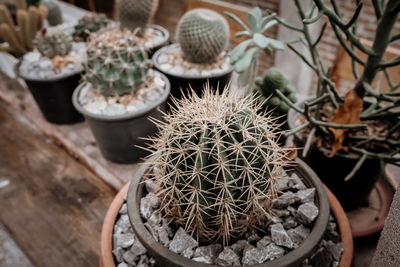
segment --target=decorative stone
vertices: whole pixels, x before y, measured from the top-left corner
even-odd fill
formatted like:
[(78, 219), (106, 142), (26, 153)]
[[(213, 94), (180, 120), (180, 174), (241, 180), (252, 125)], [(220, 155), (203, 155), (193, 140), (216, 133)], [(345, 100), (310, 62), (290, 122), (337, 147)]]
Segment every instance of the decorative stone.
[(279, 209), (284, 208), (294, 203), (297, 199), (297, 197), (293, 192), (289, 191), (284, 193), (280, 196), (272, 201), (272, 208), (276, 208)]
[(168, 62), (169, 60), (168, 56), (165, 54), (160, 54), (160, 55), (157, 59), (159, 64), (163, 64)]
[(318, 248), (317, 252), (312, 255), (309, 260), (310, 265), (314, 266), (323, 267), (330, 267), (333, 260), (332, 254), (325, 248), (323, 247), (319, 247), (321, 248)]
[(271, 243), (271, 237), (269, 236), (264, 236), (262, 239), (257, 242), (257, 247), (259, 248), (261, 247), (265, 247)]
[(163, 87), (165, 86), (165, 82), (162, 78), (158, 77), (156, 77), (155, 76), (154, 81), (157, 87)]
[(286, 209), (272, 209), (271, 212), (273, 214), (277, 217), (282, 218), (282, 217), (286, 217), (290, 215), (290, 212)]
[(208, 264), (212, 264), (214, 263), (211, 257), (205, 256), (199, 256), (201, 257), (196, 257), (192, 258), (192, 260), (198, 262)]
[(272, 260), (279, 257), (283, 256), (285, 251), (284, 249), (274, 244), (271, 244), (266, 247), (265, 247), (246, 249), (243, 254), (242, 263), (244, 265), (251, 265), (260, 264), (268, 260)]
[(293, 185), (294, 188), (298, 190), (303, 190), (307, 188), (302, 181), (295, 172), (291, 176), (290, 186), (291, 185)]
[(267, 260), (273, 260), (280, 257), (284, 255), (285, 251), (283, 248), (276, 245), (272, 243), (266, 247), (267, 256)]
[(182, 252), (182, 256), (187, 257), (185, 258), (191, 259), (194, 254), (193, 250), (192, 248), (188, 248), (186, 249)]
[(246, 238), (249, 243), (253, 244), (260, 240), (262, 238), (260, 237), (256, 234), (250, 234), (245, 236), (247, 237)]
[(128, 215), (126, 214), (124, 214), (120, 216), (115, 226), (120, 228), (120, 232), (124, 233), (125, 232), (131, 227)]
[(178, 75), (183, 75), (184, 73), (184, 69), (180, 66), (175, 66), (170, 70), (173, 74)]
[(229, 247), (225, 247), (223, 251), (220, 253), (214, 263), (222, 266), (225, 266), (240, 265), (240, 259), (238, 255), (231, 249)]
[(169, 236), (167, 228), (169, 226), (164, 226), (165, 225), (161, 226), (157, 226), (156, 229), (158, 233), (159, 241), (165, 246), (169, 246), (169, 245), (171, 241), (169, 237)]
[(211, 71), (206, 70), (202, 70), (204, 71), (201, 71), (201, 75), (202, 77), (206, 77), (211, 76)]
[(129, 267), (129, 265), (127, 263), (123, 262), (120, 263), (116, 266), (119, 267)]
[(172, 67), (173, 66), (167, 63), (163, 64), (162, 65), (161, 63), (160, 68), (165, 71), (170, 71)]
[(210, 258), (213, 260), (217, 257), (222, 250), (222, 245), (217, 243), (207, 246), (203, 246), (196, 248), (195, 252), (194, 253), (194, 257), (205, 257)]
[(229, 247), (238, 255), (242, 255), (243, 254), (243, 250), (248, 247), (252, 247), (248, 241), (246, 240), (239, 240), (234, 244)]
[(119, 209), (119, 214), (127, 214), (127, 205), (125, 202), (121, 207), (120, 211)]
[(300, 190), (297, 192), (296, 193), (298, 199), (300, 203), (314, 202), (312, 201), (314, 201), (315, 191), (316, 191), (315, 188), (307, 188), (309, 189)]
[(281, 224), (283, 225), (285, 229), (289, 229), (294, 228), (298, 225), (298, 223), (293, 216), (289, 216), (287, 217), (286, 217), (284, 222)]
[(153, 192), (157, 190), (158, 188), (158, 186), (152, 181), (148, 179), (146, 180), (145, 181), (145, 187), (147, 191), (147, 192), (151, 193), (149, 192)]
[(299, 226), (293, 229), (289, 229), (287, 232), (291, 239), (296, 245), (300, 245), (309, 235), (310, 234), (310, 230), (302, 225), (299, 225)]
[(118, 261), (116, 262), (121, 262), (123, 261), (123, 257), (124, 251), (121, 247), (117, 247), (113, 249), (112, 252), (115, 257), (115, 259)]
[(197, 241), (192, 238), (188, 233), (186, 233), (182, 227), (180, 227), (175, 234), (174, 238), (173, 239), (169, 245), (169, 249), (174, 252), (178, 254), (182, 253), (185, 250), (189, 248), (194, 248), (198, 245)]
[(277, 180), (276, 185), (276, 189), (278, 190), (282, 190), (288, 187), (289, 179), (286, 175), (285, 177), (283, 177)]
[(87, 111), (94, 114), (98, 114), (102, 113), (102, 112), (107, 106), (107, 102), (105, 101), (94, 101), (92, 102), (87, 104), (83, 106)]
[(116, 246), (118, 246), (123, 248), (127, 248), (133, 245), (134, 241), (135, 241), (135, 237), (134, 237), (133, 233), (123, 233), (125, 234), (121, 234), (116, 237)]
[(295, 217), (297, 220), (299, 222), (306, 225), (309, 224), (314, 221), (314, 219), (318, 216), (319, 212), (318, 208), (317, 208), (313, 202), (309, 202), (299, 206), (297, 213)]
[(117, 116), (125, 113), (126, 111), (126, 109), (124, 105), (116, 103), (117, 104), (112, 104), (108, 106), (103, 110), (103, 114), (105, 115), (112, 116)]
[(289, 248), (293, 248), (293, 242), (286, 231), (285, 230), (282, 224), (278, 223), (280, 224), (275, 224), (271, 226), (271, 238), (273, 242), (277, 245), (282, 246)]
[(148, 219), (149, 219), (153, 212), (154, 208), (158, 207), (159, 203), (159, 200), (156, 195), (152, 193), (148, 193), (146, 196), (141, 199), (140, 206), (140, 213), (143, 218)]
[(198, 69), (194, 68), (190, 69), (186, 72), (186, 75), (191, 76), (199, 76), (201, 75)]

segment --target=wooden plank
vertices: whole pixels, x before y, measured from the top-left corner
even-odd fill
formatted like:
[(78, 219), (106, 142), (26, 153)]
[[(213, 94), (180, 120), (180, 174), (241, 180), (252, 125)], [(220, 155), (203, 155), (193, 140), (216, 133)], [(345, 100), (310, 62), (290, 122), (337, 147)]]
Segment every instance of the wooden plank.
[(43, 135), (38, 128), (27, 120), (12, 106), (0, 101), (0, 132), (3, 133), (0, 139), (0, 177), (5, 177), (10, 180), (10, 184), (0, 189), (0, 221), (35, 266), (98, 266), (98, 258), (101, 227), (104, 215), (116, 192), (109, 186), (65, 151)]
[[(351, 58), (341, 45), (339, 46), (335, 61), (333, 67), (331, 76), (335, 78), (335, 83), (340, 92), (346, 91), (354, 86), (355, 80), (353, 75), (351, 62)], [(392, 83), (395, 85), (400, 82), (400, 65), (398, 65), (387, 69), (390, 75)], [(385, 60), (389, 61), (400, 55), (400, 50), (393, 47), (388, 47), (385, 54)], [(388, 92), (390, 89), (388, 82), (385, 76), (383, 74), (380, 90), (383, 92)], [(367, 61), (367, 55), (363, 52), (356, 48), (356, 53), (363, 61)], [(365, 39), (360, 39), (363, 45), (368, 48), (372, 48), (372, 42)], [(362, 65), (356, 62), (358, 73), (362, 73), (363, 69)], [(374, 87), (376, 86), (376, 82), (378, 78), (378, 74), (372, 85)]]
[(23, 267), (34, 267), (29, 260), (16, 244), (15, 242), (11, 237), (6, 231), (3, 225), (0, 222), (0, 266), (5, 267), (16, 267), (14, 266)]
[(112, 163), (104, 159), (88, 126), (85, 122), (72, 125), (65, 125), (61, 126), (48, 123), (41, 114), (33, 98), (27, 89), (19, 84), (16, 80), (9, 79), (5, 75), (0, 73), (0, 98), (10, 104), (14, 109), (16, 113), (20, 113), (24, 115), (46, 135), (52, 138), (57, 143), (63, 146), (68, 152), (88, 166), (91, 170), (116, 189), (120, 189), (127, 182), (131, 179), (131, 177), (138, 167), (137, 164), (125, 165)]

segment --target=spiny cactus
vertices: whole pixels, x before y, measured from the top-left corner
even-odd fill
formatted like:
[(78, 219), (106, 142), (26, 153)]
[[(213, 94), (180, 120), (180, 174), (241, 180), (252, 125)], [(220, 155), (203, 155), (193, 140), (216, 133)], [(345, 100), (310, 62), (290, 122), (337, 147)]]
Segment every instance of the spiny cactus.
[[(19, 56), (33, 49), (33, 45), (32, 41), (35, 36), (36, 32), (42, 28), (44, 19), (47, 15), (47, 8), (43, 6), (37, 7), (33, 6), (29, 6), (28, 10), (21, 8), (17, 9), (16, 16), (17, 25), (15, 24), (9, 11), (4, 5), (0, 5), (0, 35), (1, 39), (8, 43), (7, 49), (12, 53)], [(23, 3), (19, 3), (19, 7)]]
[(73, 43), (72, 37), (61, 30), (55, 29), (43, 30), (38, 32), (34, 40), (33, 40), (35, 48), (37, 48), (40, 53), (44, 56), (49, 58), (53, 58), (56, 56), (65, 56), (71, 51), (72, 47), (72, 41)]
[(275, 89), (277, 89), (290, 99), (293, 103), (297, 103), (296, 90), (294, 87), (290, 85), (286, 76), (280, 71), (276, 68), (270, 68), (265, 72), (263, 77), (258, 77), (255, 82), (253, 89), (253, 93), (254, 93), (259, 103), (265, 103), (265, 108), (270, 110), (276, 107), (274, 114), (280, 116), (288, 113), (290, 107), (283, 101), (281, 101), (280, 97), (275, 93)]
[(276, 142), (275, 124), (271, 118), (258, 115), (250, 97), (239, 99), (228, 95), (228, 91), (214, 94), (206, 88), (201, 99), (195, 92), (181, 100), (174, 100), (177, 107), (164, 117), (165, 122), (157, 122), (160, 132), (159, 136), (153, 139), (154, 173), (151, 177), (160, 188), (157, 193), (161, 200), (160, 211), (173, 222), (183, 227), (199, 240), (210, 241), (222, 239), (226, 245), (229, 240), (253, 226), (253, 222), (269, 213), (268, 204), (276, 195), (275, 183), (282, 173), (282, 167), (287, 163), (285, 150), (279, 147)]
[(151, 19), (154, 15), (158, 8), (159, 0), (118, 0), (117, 18), (120, 23), (122, 29), (126, 28), (134, 32), (136, 29), (140, 29), (138, 33), (140, 35), (142, 35), (145, 28)]
[(150, 62), (147, 57), (147, 55), (137, 43), (135, 35), (128, 30), (122, 31), (118, 29), (114, 29), (94, 36), (88, 45), (87, 52), (87, 61), (85, 65), (85, 80), (92, 84), (93, 88), (99, 91), (104, 95), (121, 95), (127, 93), (132, 93), (139, 89), (141, 85), (147, 80), (148, 71), (150, 67)]
[(82, 41), (86, 42), (90, 34), (90, 33), (94, 33), (98, 31), (102, 28), (106, 28), (109, 23), (109, 21), (107, 18), (104, 14), (94, 14), (96, 15), (89, 16), (85, 16), (79, 20), (77, 25), (75, 26), (75, 30), (73, 36), (75, 41)]
[(61, 24), (63, 21), (63, 19), (61, 9), (59, 4), (57, 0), (42, 0), (41, 3), (47, 7), (49, 12), (48, 13), (47, 19), (50, 25), (53, 26)]
[(228, 45), (229, 39), (229, 27), (227, 21), (220, 15), (212, 10), (204, 9), (193, 9), (185, 14), (180, 20), (177, 27), (177, 39), (181, 47), (185, 57), (188, 61), (196, 63), (206, 63), (214, 61)]

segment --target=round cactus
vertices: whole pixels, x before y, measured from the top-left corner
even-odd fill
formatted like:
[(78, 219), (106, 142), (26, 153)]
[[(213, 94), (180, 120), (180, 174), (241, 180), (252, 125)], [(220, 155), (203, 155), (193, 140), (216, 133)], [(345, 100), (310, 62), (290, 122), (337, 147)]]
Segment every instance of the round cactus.
[(193, 9), (185, 14), (180, 20), (177, 27), (177, 38), (185, 57), (188, 61), (196, 63), (206, 63), (214, 61), (228, 45), (229, 39), (229, 27), (227, 21), (220, 15), (212, 10), (204, 9)]
[(157, 10), (159, 4), (159, 0), (118, 0), (117, 9), (117, 17), (120, 22), (121, 28), (126, 28), (132, 31), (139, 29), (139, 35), (143, 34), (143, 31), (149, 22), (151, 17), (154, 15)]
[(99, 91), (104, 95), (121, 95), (127, 93), (132, 93), (139, 89), (142, 84), (147, 81), (148, 71), (150, 68), (150, 62), (147, 57), (147, 55), (140, 46), (137, 45), (136, 38), (133, 33), (128, 30), (122, 31), (118, 29), (114, 29), (94, 36), (88, 45), (87, 52), (87, 61), (85, 65), (85, 80), (92, 84), (93, 88)]
[(96, 15), (89, 16), (85, 16), (79, 20), (77, 25), (75, 27), (73, 36), (76, 41), (82, 41), (86, 42), (90, 34), (90, 33), (94, 33), (98, 31), (102, 28), (106, 28), (109, 23), (109, 21), (107, 18), (104, 14), (94, 14)]
[(268, 204), (276, 195), (275, 183), (282, 173), (282, 168), (286, 163), (286, 153), (275, 141), (278, 133), (274, 130), (276, 126), (270, 118), (258, 115), (252, 101), (247, 97), (240, 100), (228, 95), (228, 91), (215, 95), (206, 88), (201, 99), (194, 91), (191, 96), (175, 101), (177, 107), (164, 117), (165, 122), (158, 122), (160, 133), (153, 141), (154, 173), (151, 177), (159, 187), (158, 195), (161, 201), (160, 210), (165, 217), (183, 227), (199, 240), (208, 241), (222, 240), (226, 245), (230, 238), (237, 236), (249, 227), (256, 227), (252, 223), (267, 215), (269, 210)]
[(294, 103), (297, 103), (296, 90), (293, 86), (289, 84), (287, 77), (280, 71), (276, 68), (269, 68), (264, 74), (264, 78), (258, 77), (253, 88), (253, 92), (257, 99), (258, 103), (264, 103), (265, 107), (270, 110), (275, 108), (274, 115), (278, 116), (286, 114), (289, 110), (290, 107), (275, 94), (275, 88), (279, 90)]
[(48, 9), (48, 14), (47, 19), (50, 25), (53, 26), (61, 24), (63, 21), (63, 19), (61, 9), (59, 4), (58, 1), (54, 0), (42, 0), (41, 3), (41, 4), (45, 5)]
[(44, 56), (50, 58), (57, 56), (66, 56), (71, 50), (73, 41), (71, 36), (62, 31), (58, 29), (52, 28), (54, 29), (47, 29), (42, 30), (37, 33), (33, 42), (35, 48), (37, 48), (40, 53)]

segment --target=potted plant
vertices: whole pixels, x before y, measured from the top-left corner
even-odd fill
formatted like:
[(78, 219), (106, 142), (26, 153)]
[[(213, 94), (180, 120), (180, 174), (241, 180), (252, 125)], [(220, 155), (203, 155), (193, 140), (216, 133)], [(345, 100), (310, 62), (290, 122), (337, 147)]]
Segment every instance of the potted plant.
[[(259, 264), (285, 266), (300, 263), (311, 254), (323, 237), (329, 220), (329, 205), (326, 192), (318, 178), (305, 164), (298, 160), (291, 165), (292, 173), (284, 167), (288, 165), (285, 149), (279, 147), (275, 141), (277, 135), (273, 131), (274, 126), (270, 118), (257, 114), (250, 97), (239, 99), (228, 95), (228, 91), (214, 94), (206, 88), (201, 99), (193, 90), (191, 96), (176, 101), (177, 107), (164, 117), (166, 122), (157, 123), (161, 132), (153, 141), (153, 155), (131, 182), (127, 200), (127, 208), (133, 230), (138, 239), (154, 258), (165, 266), (208, 266), (203, 263), (223, 264), (229, 261), (233, 265), (241, 264), (248, 265)], [(193, 258), (192, 249), (209, 245), (217, 246), (222, 254), (212, 261)], [(290, 214), (290, 209), (300, 225), (283, 222), (276, 214)], [(242, 248), (242, 252), (235, 252), (232, 243), (245, 243), (263, 240), (256, 248), (250, 245)], [(173, 240), (166, 240), (165, 236), (154, 234), (167, 224), (173, 236)], [(285, 230), (283, 225), (288, 228), (298, 226), (304, 235), (291, 238), (290, 233), (297, 230)], [(146, 180), (156, 185), (149, 194), (148, 188)]]
[[(358, 2), (356, 10), (351, 20), (344, 22), (336, 5), (332, 9), (319, 0), (313, 0), (309, 11), (303, 7), (299, 1), (295, 1), (299, 16), (302, 20), (302, 25), (290, 25), (272, 13), (282, 26), (303, 34), (301, 38), (308, 49), (310, 57), (302, 54), (293, 46), (292, 42), (287, 43), (288, 48), (298, 55), (314, 72), (317, 79), (316, 95), (311, 99), (296, 105), (278, 90), (276, 92), (286, 104), (292, 108), (288, 116), (288, 122), (291, 129), (286, 135), (294, 135), (295, 142), (299, 147), (303, 147), (302, 156), (340, 200), (345, 209), (354, 209), (363, 206), (378, 178), (384, 171), (385, 163), (399, 164), (399, 158), (394, 156), (400, 151), (399, 128), (399, 93), (395, 91), (400, 86), (391, 82), (390, 75), (387, 70), (393, 66), (400, 65), (399, 57), (385, 62), (385, 52), (390, 43), (398, 39), (398, 35), (391, 35), (391, 31), (400, 11), (398, 1), (392, 0), (385, 2), (374, 3), (378, 23), (372, 47), (366, 47), (357, 36), (357, 20), (363, 6), (363, 2)], [(356, 81), (353, 88), (344, 95), (340, 95), (333, 79), (330, 75), (331, 69), (326, 67), (321, 58), (318, 45), (325, 31), (328, 22), (331, 26), (337, 39), (350, 57), (352, 62), (352, 70)], [(316, 38), (312, 38), (309, 26), (324, 16), (330, 21), (325, 23)], [(390, 89), (386, 92), (380, 90), (382, 77), (386, 78)], [(366, 61), (358, 56), (357, 49), (366, 54)], [(310, 9), (318, 9), (318, 16), (314, 16)], [(346, 42), (343, 35), (347, 37)]]
[(158, 8), (159, 0), (137, 0), (133, 1), (129, 0), (117, 0), (117, 19), (120, 23), (121, 29), (126, 28), (137, 34), (139, 43), (147, 50), (150, 57), (159, 49), (169, 43), (169, 32), (164, 27), (157, 25), (149, 24), (150, 21), (154, 16)]
[(110, 20), (103, 14), (96, 14), (89, 16), (85, 16), (78, 20), (78, 23), (74, 26), (74, 30), (73, 37), (75, 41), (80, 42), (86, 42), (88, 39), (91, 33), (95, 33), (104, 28), (108, 27), (110, 23)]
[(84, 115), (105, 158), (111, 161), (119, 163), (132, 163), (145, 156), (147, 152), (134, 146), (146, 146), (142, 138), (156, 133), (156, 127), (147, 119), (148, 115), (155, 119), (159, 119), (169, 93), (170, 87), (168, 80), (165, 76), (158, 72), (150, 69), (150, 62), (142, 47), (138, 45), (136, 36), (128, 30), (122, 31), (116, 28), (108, 31), (93, 35), (87, 46), (87, 60), (84, 65), (85, 70), (84, 81), (75, 91), (73, 97), (73, 103), (77, 110)]
[(152, 59), (154, 66), (168, 77), (171, 83), (171, 95), (179, 99), (185, 93), (188, 88), (192, 88), (196, 93), (200, 95), (205, 84), (209, 83), (212, 88), (224, 88), (230, 81), (231, 75), (233, 70), (230, 64), (229, 55), (225, 50), (229, 42), (229, 27), (227, 21), (220, 15), (212, 10), (204, 9), (193, 9), (185, 14), (180, 20), (176, 29), (176, 39), (178, 43), (167, 46), (161, 49), (155, 53)]
[(74, 108), (71, 100), (72, 94), (79, 82), (83, 70), (82, 61), (85, 55), (85, 47), (84, 43), (74, 43), (71, 36), (58, 29), (53, 28), (49, 28), (38, 31), (33, 42), (36, 51), (27, 53), (21, 58), (20, 62), (16, 67), (16, 74), (23, 79), (38, 105), (45, 118), (50, 122), (58, 124), (68, 124), (82, 121), (83, 117)]

